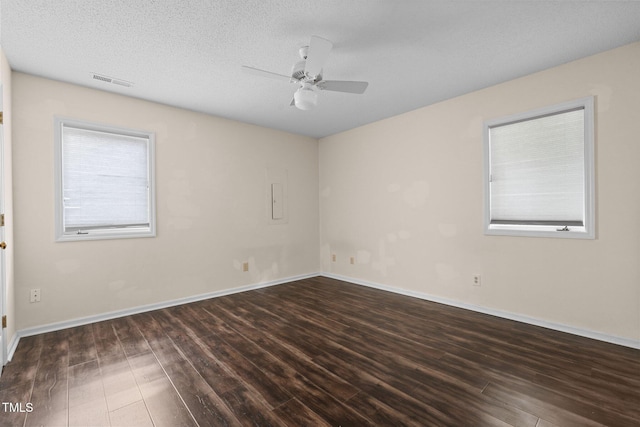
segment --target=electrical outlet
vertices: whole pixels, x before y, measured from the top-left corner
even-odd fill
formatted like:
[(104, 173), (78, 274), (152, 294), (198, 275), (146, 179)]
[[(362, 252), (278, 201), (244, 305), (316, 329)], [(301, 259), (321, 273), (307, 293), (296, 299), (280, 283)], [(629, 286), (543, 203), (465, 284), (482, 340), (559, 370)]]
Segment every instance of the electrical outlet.
[(336, 258), (336, 254), (332, 254), (331, 257), (332, 262), (336, 262), (337, 256)]
[(481, 286), (481, 275), (478, 274), (473, 276), (473, 285), (476, 286)]
[(355, 263), (355, 258), (356, 257), (352, 256), (350, 258), (350, 264), (354, 265)]
[(41, 290), (39, 289), (31, 289), (30, 294), (30, 301), (31, 303), (40, 302), (41, 298)]
[(244, 272), (248, 272), (249, 270), (249, 263), (247, 262), (243, 262), (242, 267), (242, 271)]

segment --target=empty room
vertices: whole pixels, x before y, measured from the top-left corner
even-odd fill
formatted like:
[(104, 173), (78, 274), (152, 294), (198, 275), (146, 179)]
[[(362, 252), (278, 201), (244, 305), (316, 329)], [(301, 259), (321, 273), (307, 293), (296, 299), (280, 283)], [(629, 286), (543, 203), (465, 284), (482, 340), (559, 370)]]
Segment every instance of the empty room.
[(155, 0), (0, 0), (0, 40), (0, 426), (640, 426), (640, 1), (629, 1)]

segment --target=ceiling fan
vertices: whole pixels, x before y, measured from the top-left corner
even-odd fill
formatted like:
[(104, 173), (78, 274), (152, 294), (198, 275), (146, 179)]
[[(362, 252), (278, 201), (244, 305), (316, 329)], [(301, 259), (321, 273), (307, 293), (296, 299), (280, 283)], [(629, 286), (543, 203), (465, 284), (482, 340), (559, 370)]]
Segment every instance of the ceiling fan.
[(299, 54), (302, 60), (293, 65), (291, 76), (284, 75), (242, 65), (243, 70), (248, 73), (264, 77), (272, 78), (300, 85), (295, 93), (290, 105), (303, 110), (309, 110), (317, 106), (317, 92), (322, 90), (359, 94), (363, 94), (369, 82), (355, 81), (322, 80), (323, 66), (333, 46), (329, 40), (316, 36), (311, 36), (310, 45), (299, 48)]

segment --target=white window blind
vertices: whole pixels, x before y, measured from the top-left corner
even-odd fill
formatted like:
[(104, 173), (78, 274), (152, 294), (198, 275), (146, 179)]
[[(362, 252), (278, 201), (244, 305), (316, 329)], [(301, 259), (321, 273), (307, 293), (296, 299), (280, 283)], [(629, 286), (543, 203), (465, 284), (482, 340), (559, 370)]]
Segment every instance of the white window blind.
[(490, 128), (490, 196), (491, 224), (553, 224), (571, 226), (583, 226), (585, 218), (584, 197), (585, 190), (584, 127), (584, 108)]
[(490, 120), (484, 123), (484, 234), (536, 237), (549, 237), (595, 239), (594, 97), (587, 97), (527, 112)]
[(59, 241), (68, 240), (155, 236), (153, 186), (153, 134), (127, 130), (69, 120), (57, 119), (56, 124), (58, 131), (56, 138), (57, 180), (57, 219), (56, 234)]

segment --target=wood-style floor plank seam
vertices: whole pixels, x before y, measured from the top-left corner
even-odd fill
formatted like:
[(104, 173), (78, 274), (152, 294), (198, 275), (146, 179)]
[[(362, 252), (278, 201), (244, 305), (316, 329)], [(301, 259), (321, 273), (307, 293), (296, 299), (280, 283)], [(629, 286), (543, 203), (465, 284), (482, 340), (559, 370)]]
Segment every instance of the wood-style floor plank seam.
[[(238, 335), (242, 335), (249, 342), (262, 347), (266, 353), (286, 364), (293, 361), (295, 365), (287, 365), (289, 371), (295, 374), (289, 377), (292, 385), (300, 383), (306, 384), (307, 390), (296, 388), (297, 393), (311, 392), (307, 396), (315, 397), (327, 395), (323, 398), (332, 405), (338, 407), (342, 405), (342, 400), (333, 395), (325, 388), (326, 384), (322, 384), (322, 382), (331, 382), (333, 375), (329, 372), (325, 372), (326, 376), (321, 383), (313, 380), (315, 370), (310, 359), (304, 356), (298, 360), (292, 355), (300, 353), (294, 350), (290, 351), (291, 347), (287, 344), (277, 339), (271, 338), (266, 338), (268, 341), (253, 342), (251, 338), (246, 336), (231, 324), (230, 328)], [(237, 317), (227, 311), (226, 321), (232, 323), (234, 318), (238, 325), (242, 324), (244, 320)], [(355, 416), (347, 411), (342, 415), (350, 417)], [(214, 314), (210, 312), (208, 313), (215, 319), (221, 312)], [(267, 349), (266, 345), (270, 340), (272, 345)], [(299, 373), (300, 370), (307, 371), (303, 374)], [(249, 324), (245, 324), (249, 328), (253, 327)], [(316, 406), (315, 411), (321, 409)], [(332, 403), (332, 399), (337, 401)], [(312, 406), (309, 410), (314, 410)], [(277, 353), (273, 352), (277, 349)]]
[[(178, 398), (182, 404), (186, 412), (191, 419), (195, 425), (198, 425), (196, 419), (194, 415), (182, 396), (181, 396), (180, 392), (174, 383), (169, 374), (166, 370), (153, 347), (146, 337), (145, 337), (143, 332), (138, 325), (137, 328), (141, 335), (155, 361), (161, 370), (164, 376), (171, 386), (173, 391)], [(173, 344), (173, 343), (169, 337), (165, 338)], [(131, 367), (131, 362), (127, 356), (127, 360)], [(139, 388), (138, 379), (136, 382)], [(158, 422), (154, 422), (154, 425), (159, 423)], [(148, 410), (147, 404), (146, 404)]]
[[(262, 414), (273, 409), (267, 400), (263, 398), (260, 392), (253, 387), (250, 381), (242, 381), (241, 376), (237, 375), (224, 361), (216, 357), (210, 350), (211, 350), (194, 331), (190, 329), (190, 325), (184, 323), (179, 316), (173, 316), (174, 322), (180, 325), (179, 329), (185, 330), (187, 335), (183, 338), (179, 337), (174, 342), (176, 346), (182, 349), (183, 353), (187, 354), (187, 350), (192, 355), (192, 359), (188, 361), (192, 367), (211, 388), (212, 392), (220, 396), (237, 418), (238, 405), (237, 398), (237, 393), (249, 395), (247, 403), (251, 402), (254, 409), (252, 412), (256, 414)], [(233, 389), (222, 392), (218, 392), (215, 388), (215, 382), (210, 379), (205, 370), (200, 369), (193, 361), (194, 354), (201, 355), (205, 359), (215, 360), (215, 362), (225, 374), (236, 381), (236, 385)], [(291, 396), (287, 396), (287, 401), (290, 397)]]
[(0, 398), (3, 402), (32, 403), (33, 412), (0, 412), (1, 426), (62, 425), (200, 426), (219, 425), (301, 426), (374, 425), (415, 426), (635, 426), (640, 425), (640, 351), (335, 280), (319, 277), (91, 324), (22, 339), (0, 380)]

